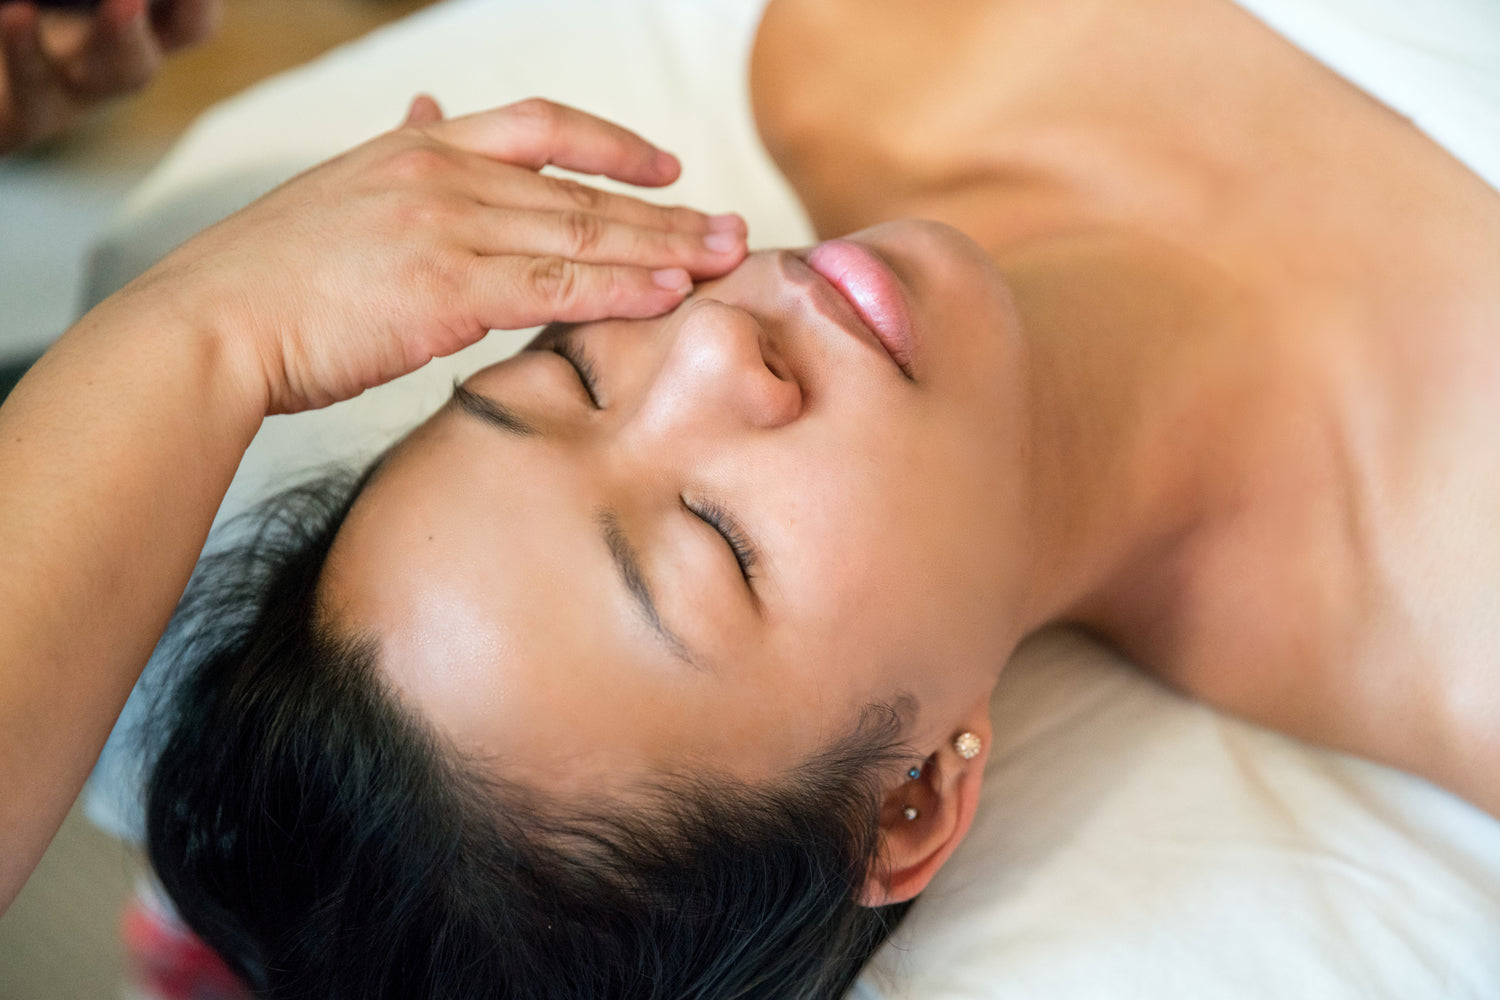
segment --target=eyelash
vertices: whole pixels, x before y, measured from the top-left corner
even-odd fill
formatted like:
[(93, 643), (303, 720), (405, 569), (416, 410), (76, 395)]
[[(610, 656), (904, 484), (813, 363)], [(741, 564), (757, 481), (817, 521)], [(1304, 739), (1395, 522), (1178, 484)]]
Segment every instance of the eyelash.
[(550, 350), (566, 360), (574, 369), (586, 393), (595, 409), (602, 409), (596, 390), (597, 382), (597, 371), (592, 359), (587, 355), (582, 346), (576, 339), (569, 337), (560, 337), (555, 339), (548, 345)]
[[(747, 583), (755, 577), (753, 571), (758, 559), (758, 552), (740, 524), (725, 508), (713, 501), (701, 501), (695, 506), (683, 500), (688, 510), (719, 533), (732, 552), (743, 577)], [(574, 368), (582, 385), (595, 408), (602, 409), (596, 392), (597, 370), (592, 359), (574, 337), (560, 337), (553, 340), (548, 346), (551, 351), (563, 358)]]
[(758, 553), (739, 523), (728, 511), (714, 501), (700, 501), (696, 506), (683, 501), (687, 509), (718, 532), (732, 551), (744, 579), (748, 582), (754, 578), (753, 570), (758, 560)]

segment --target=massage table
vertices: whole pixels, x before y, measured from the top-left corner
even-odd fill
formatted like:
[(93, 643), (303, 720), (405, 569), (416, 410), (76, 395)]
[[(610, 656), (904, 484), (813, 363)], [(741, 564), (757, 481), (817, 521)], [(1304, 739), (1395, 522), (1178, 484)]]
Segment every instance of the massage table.
[[(1500, 997), (1500, 822), (1420, 779), (1258, 729), (1171, 693), (1090, 637), (1060, 629), (1029, 639), (1006, 668), (992, 704), (995, 737), (974, 829), (852, 991), (859, 1000), (1039, 1000), (1305, 997), (1356, 1000)], [(763, 0), (446, 0), (208, 111), (124, 204), (94, 258), (90, 285), (96, 298), (116, 288), (178, 242), (296, 172), (397, 123), (414, 92), (431, 92), (452, 115), (541, 94), (625, 123), (680, 155), (686, 169), (679, 184), (644, 196), (746, 215), (754, 247), (811, 243), (809, 224), (757, 140), (749, 108), (746, 61)], [(1253, 0), (1251, 12), (1407, 117), (1496, 187), (1500, 183), (1500, 3), (1460, 0), (1413, 5), (1404, 0)], [(222, 510), (221, 523), (285, 481), (329, 463), (365, 460), (444, 401), (453, 379), (513, 352), (530, 332), (503, 334), (387, 386), (322, 411), (269, 419), (248, 453)], [(107, 829), (139, 837), (140, 767), (134, 736), (149, 698), (134, 697), (89, 786), (89, 813)], [(144, 690), (162, 670), (163, 654), (148, 669)]]

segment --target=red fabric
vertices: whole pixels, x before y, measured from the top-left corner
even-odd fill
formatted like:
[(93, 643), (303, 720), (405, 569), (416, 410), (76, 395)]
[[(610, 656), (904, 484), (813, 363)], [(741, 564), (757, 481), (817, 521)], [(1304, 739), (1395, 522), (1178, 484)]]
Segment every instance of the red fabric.
[(233, 974), (218, 955), (169, 914), (139, 898), (127, 905), (121, 918), (121, 937), (139, 990), (154, 1000), (253, 1000), (253, 994)]

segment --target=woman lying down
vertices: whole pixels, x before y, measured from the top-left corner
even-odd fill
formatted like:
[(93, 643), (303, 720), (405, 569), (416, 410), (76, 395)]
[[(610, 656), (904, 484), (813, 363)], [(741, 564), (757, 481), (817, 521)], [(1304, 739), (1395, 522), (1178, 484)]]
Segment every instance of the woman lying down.
[(1053, 622), (1085, 626), (1179, 689), (1250, 720), (1417, 773), (1500, 815), (1500, 615), (1500, 461), (1489, 442), (1500, 415), (1500, 198), (1419, 133), (1229, 4), (1190, 0), (1037, 18), (1031, 4), (952, 3), (951, 33), (919, 48), (914, 6), (779, 0), (759, 29), (752, 82), (762, 134), (827, 242), (746, 256), (742, 224), (588, 190), (536, 172), (546, 162), (649, 186), (673, 180), (676, 162), (618, 127), (538, 101), (451, 121), (421, 98), (403, 127), (308, 173), (195, 239), (78, 323), (0, 409), (1, 717), (5, 899), (14, 893), (61, 819), (183, 588), (238, 459), (264, 417), (344, 399), (503, 328), (550, 323), (526, 351), (457, 385), (449, 403), (360, 477), (303, 488), (277, 502), (244, 549), (218, 558), (183, 607), (192, 665), (168, 714), (148, 806), (151, 860), (185, 918), (265, 997), (837, 997), (964, 837), (977, 807), (996, 675), (1021, 638)]

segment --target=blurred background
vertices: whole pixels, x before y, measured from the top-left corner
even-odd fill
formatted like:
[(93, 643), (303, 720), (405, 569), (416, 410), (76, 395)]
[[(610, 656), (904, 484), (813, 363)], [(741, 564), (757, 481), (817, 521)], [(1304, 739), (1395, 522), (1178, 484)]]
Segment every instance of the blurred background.
[[(201, 47), (169, 58), (153, 84), (142, 94), (113, 103), (61, 141), (37, 152), (0, 159), (0, 399), (25, 369), (76, 317), (90, 247), (123, 197), (203, 109), (269, 75), (307, 60), (427, 4), (431, 0), (227, 0), (217, 35)], [(120, 936), (121, 911), (143, 869), (139, 851), (95, 829), (76, 807), (37, 871), (0, 921), (0, 1000), (107, 1000), (144, 997), (130, 981)]]
[(222, 23), (214, 37), (200, 47), (169, 57), (153, 84), (142, 94), (114, 102), (62, 140), (31, 154), (0, 158), (0, 370), (9, 374), (42, 351), (74, 318), (87, 250), (122, 195), (137, 183), (201, 110), (273, 73), (304, 62), (345, 41), (428, 4), (429, 0), (225, 0)]

